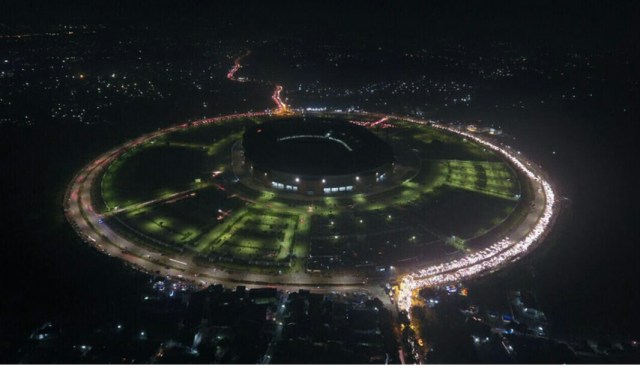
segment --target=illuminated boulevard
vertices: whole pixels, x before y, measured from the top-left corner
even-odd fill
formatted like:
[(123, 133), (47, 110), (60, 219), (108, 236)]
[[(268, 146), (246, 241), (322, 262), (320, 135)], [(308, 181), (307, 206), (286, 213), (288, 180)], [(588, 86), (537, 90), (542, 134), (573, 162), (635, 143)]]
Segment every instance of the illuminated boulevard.
[(283, 89), (284, 88), (280, 85), (276, 85), (275, 91), (274, 92), (272, 96), (272, 100), (276, 103), (277, 107), (277, 114), (285, 114), (290, 113), (290, 111), (287, 105), (283, 102), (282, 101), (280, 95)]
[[(104, 253), (121, 259), (131, 265), (151, 274), (165, 275), (193, 281), (201, 285), (220, 284), (229, 286), (244, 285), (252, 287), (275, 286), (285, 290), (309, 289), (314, 290), (365, 290), (378, 297), (388, 305), (390, 301), (385, 296), (382, 286), (386, 281), (356, 275), (342, 274), (330, 277), (301, 272), (275, 275), (223, 270), (210, 266), (200, 266), (193, 261), (196, 255), (187, 253), (175, 255), (168, 251), (161, 253), (130, 241), (117, 233), (102, 219), (108, 216), (95, 212), (93, 205), (96, 201), (92, 195), (92, 189), (99, 185), (101, 175), (113, 160), (132, 148), (158, 136), (184, 128), (187, 124), (181, 124), (142, 136), (104, 154), (83, 168), (68, 187), (64, 206), (66, 217), (83, 239)], [(499, 153), (528, 178), (534, 191), (532, 197), (528, 215), (521, 224), (515, 227), (502, 239), (455, 260), (441, 261), (424, 266), (415, 266), (412, 272), (402, 276), (396, 276), (391, 283), (398, 283), (400, 288), (395, 301), (399, 310), (409, 310), (414, 295), (419, 289), (431, 286), (445, 285), (490, 273), (521, 257), (542, 241), (553, 223), (555, 214), (555, 194), (537, 165), (529, 162), (511, 149), (466, 132), (432, 122), (405, 117), (387, 116), (419, 124), (430, 124), (436, 128), (450, 131), (463, 136)], [(220, 121), (236, 117), (271, 115), (272, 112), (240, 114), (197, 121), (192, 125), (214, 124)], [(180, 193), (175, 196), (184, 196)]]
[(227, 79), (234, 81), (242, 82), (242, 81), (235, 77), (235, 73), (241, 68), (241, 60), (246, 57), (251, 53), (249, 49), (246, 53), (239, 57), (235, 59), (234, 64), (234, 65), (229, 71), (227, 74)]

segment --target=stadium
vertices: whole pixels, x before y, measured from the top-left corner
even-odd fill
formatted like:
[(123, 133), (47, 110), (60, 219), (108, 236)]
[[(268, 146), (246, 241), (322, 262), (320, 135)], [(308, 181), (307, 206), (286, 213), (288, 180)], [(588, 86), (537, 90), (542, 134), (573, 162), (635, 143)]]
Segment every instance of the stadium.
[(244, 169), (249, 172), (255, 181), (273, 189), (307, 195), (334, 195), (344, 193), (360, 193), (369, 191), (393, 175), (394, 157), (393, 150), (387, 143), (365, 128), (343, 120), (317, 117), (295, 117), (274, 120), (246, 129), (242, 143), (244, 151), (243, 162)]

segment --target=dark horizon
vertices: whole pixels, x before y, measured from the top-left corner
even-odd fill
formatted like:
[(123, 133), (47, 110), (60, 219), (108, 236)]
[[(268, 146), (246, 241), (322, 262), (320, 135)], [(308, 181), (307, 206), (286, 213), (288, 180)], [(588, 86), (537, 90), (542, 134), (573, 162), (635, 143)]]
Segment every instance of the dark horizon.
[(251, 36), (257, 29), (274, 37), (301, 37), (335, 42), (344, 37), (348, 40), (395, 42), (406, 43), (444, 39), (484, 42), (525, 40), (553, 47), (574, 47), (635, 53), (634, 48), (638, 42), (638, 25), (635, 21), (640, 13), (640, 6), (635, 1), (620, 1), (613, 4), (596, 1), (534, 1), (445, 4), (438, 1), (394, 3), (384, 1), (362, 2), (358, 1), (346, 3), (335, 1), (307, 4), (294, 1), (277, 1), (273, 3), (250, 1), (236, 4), (218, 3), (160, 1), (149, 4), (124, 1), (110, 2), (62, 1), (54, 3), (35, 1), (10, 1), (0, 21), (3, 31), (17, 31), (27, 27), (34, 29), (70, 22), (76, 24), (103, 25), (111, 27), (134, 27), (147, 26), (166, 27), (167, 32), (207, 29), (231, 33), (241, 37)]

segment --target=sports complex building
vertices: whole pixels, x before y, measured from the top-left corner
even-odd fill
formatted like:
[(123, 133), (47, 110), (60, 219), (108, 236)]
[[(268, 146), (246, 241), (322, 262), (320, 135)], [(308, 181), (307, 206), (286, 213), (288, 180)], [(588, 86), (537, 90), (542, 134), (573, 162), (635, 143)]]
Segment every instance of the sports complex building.
[(383, 182), (394, 174), (394, 154), (391, 147), (368, 129), (336, 118), (302, 117), (275, 119), (260, 125), (247, 128), (243, 135), (244, 167), (256, 181), (267, 187), (283, 192), (291, 192), (312, 196), (362, 193), (372, 189), (377, 184)]

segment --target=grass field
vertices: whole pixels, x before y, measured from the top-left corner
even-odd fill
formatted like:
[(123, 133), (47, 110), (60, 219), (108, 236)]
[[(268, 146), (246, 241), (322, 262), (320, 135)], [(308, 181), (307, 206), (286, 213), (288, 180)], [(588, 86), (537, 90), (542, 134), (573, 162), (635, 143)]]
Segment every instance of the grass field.
[(137, 230), (146, 234), (155, 239), (159, 239), (168, 244), (175, 244), (187, 247), (191, 249), (197, 249), (205, 232), (221, 224), (223, 220), (218, 220), (219, 210), (230, 212), (241, 210), (245, 203), (236, 198), (227, 198), (227, 195), (214, 188), (208, 188), (196, 192), (194, 196), (178, 201), (155, 205), (126, 213), (119, 217)]
[(242, 133), (245, 127), (249, 127), (257, 124), (254, 120), (247, 118), (241, 118), (228, 121), (224, 124), (216, 124), (193, 127), (187, 130), (176, 131), (165, 136), (165, 140), (171, 142), (196, 144), (208, 146), (226, 138), (230, 135), (235, 134)]
[(157, 143), (153, 144), (146, 144), (141, 148), (125, 154), (117, 159), (107, 170), (102, 179), (101, 187), (103, 199), (109, 208), (123, 207), (157, 198), (164, 195), (187, 190), (196, 187), (196, 179), (206, 177), (206, 152), (201, 149), (169, 146)]
[(393, 141), (397, 141), (408, 147), (417, 149), (423, 159), (434, 160), (462, 160), (485, 161), (500, 161), (498, 157), (493, 153), (470, 141), (465, 138), (458, 136), (427, 126), (419, 126), (411, 123), (401, 122), (396, 122), (398, 127), (391, 130), (390, 136)]
[(504, 163), (500, 162), (460, 161), (448, 160), (446, 164), (448, 171), (447, 178), (445, 184), (449, 186), (462, 189), (481, 193), (506, 199), (512, 200), (516, 199), (519, 194), (519, 187), (517, 179), (514, 173)]
[(215, 242), (206, 246), (204, 252), (214, 252), (220, 255), (227, 256), (246, 261), (255, 259), (280, 261), (286, 259), (290, 254), (297, 219), (295, 215), (273, 212), (263, 213), (253, 209), (244, 213), (227, 228), (221, 236), (215, 238)]

